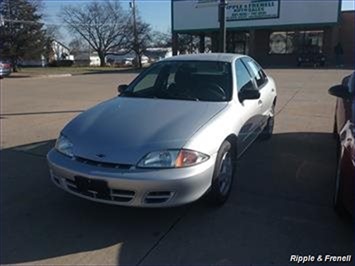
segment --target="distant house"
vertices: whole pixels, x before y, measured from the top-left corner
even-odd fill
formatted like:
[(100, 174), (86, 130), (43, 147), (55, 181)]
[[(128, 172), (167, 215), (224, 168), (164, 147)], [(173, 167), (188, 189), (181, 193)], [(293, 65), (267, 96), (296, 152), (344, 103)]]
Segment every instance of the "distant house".
[(96, 52), (92, 52), (89, 50), (83, 50), (76, 53), (75, 52), (75, 57), (74, 64), (77, 66), (100, 66), (100, 59)]
[(118, 52), (112, 53), (108, 53), (105, 58), (106, 63), (113, 66), (124, 65), (127, 58), (134, 58), (134, 52), (130, 52), (126, 50), (119, 50)]
[(54, 40), (52, 41), (52, 45), (53, 55), (51, 59), (50, 57), (50, 61), (55, 60), (57, 61), (62, 60), (74, 60), (74, 55), (72, 55), (70, 54), (70, 50), (67, 46), (60, 42), (56, 40)]
[(170, 57), (172, 57), (172, 48), (168, 47), (166, 48), (162, 48), (156, 47), (158, 48), (147, 48), (146, 52), (145, 50), (145, 55), (148, 57), (150, 62), (154, 62)]
[(100, 60), (99, 56), (95, 53), (94, 53), (92, 54), (91, 54), (89, 58), (90, 60), (90, 66), (100, 66)]
[(23, 67), (45, 67), (47, 64), (45, 57), (43, 55), (39, 57), (34, 59), (21, 59), (21, 57), (18, 61), (18, 66)]
[(90, 52), (87, 50), (83, 50), (81, 51), (77, 51), (74, 56), (75, 56), (74, 65), (79, 66), (89, 66), (90, 64)]
[[(106, 63), (113, 66), (132, 66), (136, 56), (135, 52), (131, 50), (132, 51), (125, 50), (121, 50), (115, 53), (108, 53), (106, 56)], [(152, 52), (153, 53), (149, 53), (147, 50), (141, 57), (141, 62), (143, 65), (156, 61), (147, 54), (154, 54), (155, 57), (157, 57), (156, 53)], [(159, 55), (163, 57), (163, 54), (165, 55), (165, 53), (161, 53)]]
[(38, 58), (28, 59), (20, 59), (18, 64), (20, 65), (18, 66), (40, 66), (45, 67), (49, 63), (54, 62), (52, 61), (70, 60), (74, 60), (74, 55), (70, 54), (70, 49), (62, 43), (56, 40), (53, 40), (51, 46), (52, 50), (49, 56), (49, 58), (47, 58), (43, 55), (36, 57)]

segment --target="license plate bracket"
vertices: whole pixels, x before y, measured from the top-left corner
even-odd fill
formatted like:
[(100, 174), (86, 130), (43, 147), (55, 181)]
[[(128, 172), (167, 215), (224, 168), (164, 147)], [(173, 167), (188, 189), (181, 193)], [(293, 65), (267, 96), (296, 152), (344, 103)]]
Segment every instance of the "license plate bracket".
[(109, 199), (110, 197), (110, 191), (108, 187), (107, 182), (103, 180), (93, 179), (88, 178), (80, 176), (76, 176), (74, 178), (75, 180), (75, 184), (79, 192), (85, 195), (89, 195), (89, 196), (93, 194), (92, 192), (94, 192), (96, 198), (105, 199)]

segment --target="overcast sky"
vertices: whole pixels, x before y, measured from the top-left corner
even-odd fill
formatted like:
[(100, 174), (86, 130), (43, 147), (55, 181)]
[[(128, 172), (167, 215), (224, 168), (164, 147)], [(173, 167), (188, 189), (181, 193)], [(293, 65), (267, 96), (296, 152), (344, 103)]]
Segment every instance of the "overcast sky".
[[(136, 5), (143, 20), (151, 25), (154, 30), (165, 32), (170, 32), (171, 28), (171, 0), (136, 0)], [(85, 4), (91, 0), (41, 0), (44, 4), (44, 11), (43, 9), (45, 23), (50, 24), (55, 24), (61, 27), (62, 38), (64, 43), (68, 43), (70, 41), (70, 37), (66, 34), (66, 30), (62, 25), (61, 19), (57, 16), (62, 6), (72, 4), (76, 5), (81, 4)], [(354, 0), (342, 0), (342, 10), (355, 10)], [(129, 0), (121, 0), (122, 6), (125, 9), (129, 9)], [(286, 1), (313, 1), (311, 0), (283, 0)], [(323, 1), (338, 1), (336, 0), (320, 0)]]

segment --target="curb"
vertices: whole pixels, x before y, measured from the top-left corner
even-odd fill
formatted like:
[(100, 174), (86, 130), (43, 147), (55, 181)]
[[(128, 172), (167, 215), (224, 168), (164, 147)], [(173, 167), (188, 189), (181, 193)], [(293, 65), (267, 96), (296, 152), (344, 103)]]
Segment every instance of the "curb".
[(70, 77), (73, 75), (71, 74), (53, 74), (49, 75), (42, 75), (29, 77), (32, 78), (55, 78), (66, 77)]
[(13, 75), (9, 78), (5, 78), (8, 79), (16, 79), (20, 80), (25, 79), (33, 79), (50, 78), (56, 78), (69, 77), (74, 76), (71, 74), (51, 74), (47, 75), (36, 75), (30, 76), (32, 75), (24, 76), (18, 75), (20, 76)]

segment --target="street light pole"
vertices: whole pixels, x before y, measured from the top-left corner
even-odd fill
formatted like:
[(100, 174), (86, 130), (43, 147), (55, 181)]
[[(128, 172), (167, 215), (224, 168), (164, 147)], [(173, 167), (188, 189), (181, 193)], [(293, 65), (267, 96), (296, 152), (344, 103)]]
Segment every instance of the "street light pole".
[(225, 8), (227, 4), (227, 1), (225, 0), (220, 0), (219, 5), (219, 26), (220, 24), (219, 33), (219, 37), (220, 41), (219, 46), (219, 51), (223, 53), (227, 52), (226, 51), (226, 23)]
[(135, 61), (137, 65), (138, 63), (140, 68), (140, 63), (139, 52), (139, 46), (137, 32), (136, 15), (136, 11), (135, 0), (132, 0), (132, 2), (130, 2), (130, 5), (132, 9), (133, 23), (133, 27), (134, 41), (134, 45), (133, 45), (135, 53), (136, 53), (136, 59)]

